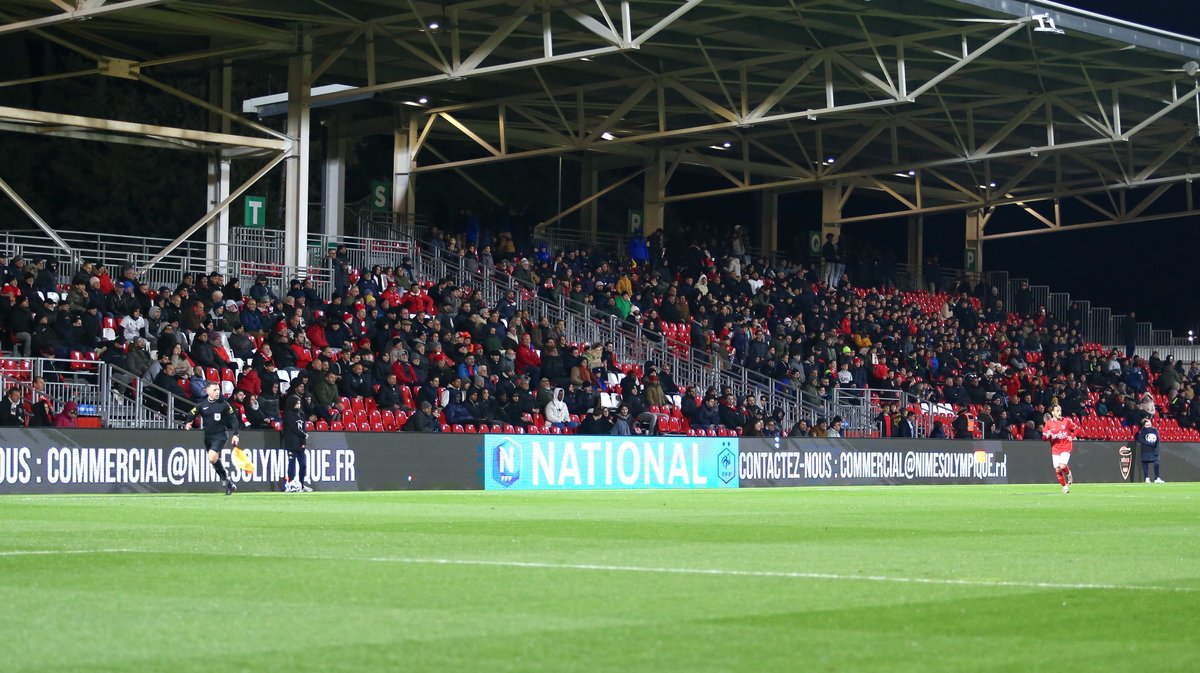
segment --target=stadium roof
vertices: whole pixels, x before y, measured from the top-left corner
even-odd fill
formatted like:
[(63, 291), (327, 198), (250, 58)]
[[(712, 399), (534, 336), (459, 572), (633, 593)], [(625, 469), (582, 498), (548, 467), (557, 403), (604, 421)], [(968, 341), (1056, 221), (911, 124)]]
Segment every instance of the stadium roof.
[[(633, 164), (661, 163), (670, 202), (736, 193), (835, 187), (843, 204), (861, 190), (884, 195), (842, 222), (960, 211), (992, 212), (1003, 205), (1028, 212), (1037, 228), (986, 237), (990, 238), (1171, 217), (1194, 210), (1190, 182), (1196, 177), (1200, 41), (1052, 3), (1008, 0), (536, 0), (107, 0), (9, 0), (0, 12), (0, 37), (27, 30), (96, 61), (95, 69), (40, 77), (105, 75), (132, 78), (185, 97), (163, 81), (182, 68), (204, 72), (224, 62), (257, 71), (285, 73), (300, 55), (311, 105), (341, 112), (349, 127), (368, 128), (385, 105), (411, 118), (416, 174), (531, 157), (596, 153)], [(0, 128), (85, 137), (138, 137), (151, 144), (206, 150), (235, 147), (248, 154), (279, 152), (290, 138), (237, 114), (243, 136), (147, 127), (114, 128), (103, 121), (0, 108)], [(1070, 198), (1095, 217), (1068, 223), (1059, 205)], [(721, 186), (694, 180), (672, 181), (680, 169), (709, 173)], [(1162, 209), (1171, 190), (1186, 191), (1186, 211)]]

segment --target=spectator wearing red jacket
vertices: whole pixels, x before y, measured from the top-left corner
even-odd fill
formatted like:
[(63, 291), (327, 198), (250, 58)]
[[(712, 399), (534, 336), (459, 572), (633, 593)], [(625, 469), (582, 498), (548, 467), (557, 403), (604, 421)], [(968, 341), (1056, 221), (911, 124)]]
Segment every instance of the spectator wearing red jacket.
[(541, 375), (541, 366), (542, 362), (540, 356), (532, 347), (530, 335), (527, 333), (522, 335), (521, 342), (516, 351), (515, 366), (517, 374), (529, 375), (531, 382), (540, 381)]
[(312, 346), (319, 349), (323, 349), (330, 346), (326, 336), (326, 329), (328, 322), (326, 316), (321, 316), (306, 328), (305, 334)]
[(399, 305), (413, 314), (427, 313), (431, 315), (435, 313), (434, 303), (431, 297), (426, 293), (422, 289), (419, 285), (413, 284), (400, 300)]
[(308, 339), (303, 334), (299, 334), (297, 340), (289, 345), (290, 350), (295, 354), (295, 368), (302, 370), (306, 369), (313, 359), (312, 350), (308, 347), (309, 343)]
[[(419, 374), (411, 361), (398, 360), (392, 366), (392, 373), (397, 377), (397, 382), (403, 385), (419, 385), (423, 383), (423, 379)], [(414, 360), (418, 357), (415, 355), (410, 356), (410, 360)]]
[(59, 428), (77, 428), (77, 423), (76, 419), (77, 413), (77, 403), (73, 401), (68, 401), (64, 406), (63, 411), (56, 416), (55, 426)]
[(257, 370), (248, 365), (238, 382), (237, 389), (246, 391), (250, 395), (258, 396), (262, 394), (262, 381)]

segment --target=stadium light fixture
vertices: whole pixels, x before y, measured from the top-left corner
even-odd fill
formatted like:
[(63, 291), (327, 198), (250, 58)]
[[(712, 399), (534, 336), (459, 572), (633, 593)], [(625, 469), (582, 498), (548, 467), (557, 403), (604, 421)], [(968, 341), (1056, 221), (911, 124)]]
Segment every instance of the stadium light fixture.
[(606, 131), (599, 136), (604, 140), (609, 141), (616, 139), (615, 135), (610, 132)]
[(428, 103), (429, 99), (423, 96), (418, 99), (418, 103), (423, 105)]

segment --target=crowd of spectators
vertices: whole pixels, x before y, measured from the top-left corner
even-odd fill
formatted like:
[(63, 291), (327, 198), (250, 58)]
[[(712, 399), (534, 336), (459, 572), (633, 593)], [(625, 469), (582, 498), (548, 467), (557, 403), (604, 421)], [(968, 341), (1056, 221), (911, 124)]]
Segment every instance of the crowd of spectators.
[(633, 242), (627, 256), (594, 249), (555, 250), (521, 244), (505, 231), (491, 237), (476, 226), (473, 236), (430, 230), (423, 244), (480, 277), (513, 278), (521, 285), (492, 306), (484, 302), (477, 283), (459, 285), (450, 279), (417, 278), (410, 264), (355, 269), (344, 246), (330, 249), (325, 260), (335, 291), (322, 297), (307, 280), (293, 279), (282, 289), (263, 275), (247, 288), (217, 272), (185, 274), (179, 286), (151, 288), (128, 267), (115, 274), (85, 261), (63, 289), (53, 260), (0, 259), (0, 341), (14, 355), (68, 359), (82, 353), (113, 365), (121, 383), (164, 405), (168, 395), (196, 400), (209, 380), (224, 381), (247, 426), (270, 427), (279, 420), (282, 398), (295, 395), (315, 428), (344, 426), (370, 412), (374, 428), (435, 432), (469, 426), (610, 434), (682, 430), (734, 432), (749, 436), (839, 436), (841, 418), (785, 426), (783, 409), (768, 409), (758, 390), (698, 390), (666, 368), (629, 362), (608, 343), (573, 343), (562, 325), (531, 317), (517, 298), (521, 291), (589, 307), (643, 328), (653, 338), (676, 340), (683, 352), (720, 366), (741, 365), (792, 396), (819, 406), (840, 390), (879, 389), (906, 393), (918, 408), (883, 405), (874, 430), (885, 437), (916, 434), (910, 412), (943, 414), (929, 436), (972, 435), (993, 439), (1036, 436), (1043, 415), (1054, 400), (1070, 415), (1114, 416), (1133, 426), (1145, 415), (1167, 415), (1184, 427), (1200, 429), (1200, 403), (1193, 403), (1200, 367), (1155, 357), (1147, 361), (1088, 345), (1076, 306), (1065, 316), (1050, 315), (1022, 287), (1007, 306), (998, 290), (982, 281), (908, 292), (897, 290), (894, 257), (862, 246), (855, 255), (844, 255), (831, 237), (819, 262), (753, 258), (740, 226), (719, 240), (692, 235), (671, 244), (661, 232)]

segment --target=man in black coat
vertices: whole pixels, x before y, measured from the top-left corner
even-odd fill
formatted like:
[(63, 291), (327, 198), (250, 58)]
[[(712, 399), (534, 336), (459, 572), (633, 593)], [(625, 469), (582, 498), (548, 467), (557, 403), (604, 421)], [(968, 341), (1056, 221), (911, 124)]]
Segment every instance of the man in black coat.
[(909, 410), (904, 413), (904, 419), (900, 422), (895, 430), (895, 436), (902, 438), (916, 438), (916, 433), (915, 416), (913, 411)]
[(385, 383), (381, 384), (375, 395), (376, 402), (379, 409), (384, 410), (398, 411), (403, 409), (403, 397), (395, 373), (388, 373)]
[(1136, 313), (1131, 311), (1122, 324), (1122, 333), (1125, 345), (1126, 358), (1132, 358), (1136, 350), (1137, 334), (1138, 329), (1137, 324)]
[(581, 435), (589, 435), (602, 436), (611, 434), (612, 423), (607, 409), (598, 403), (592, 408), (592, 412), (583, 417), (576, 432)]
[(432, 405), (426, 401), (421, 402), (419, 410), (409, 418), (404, 427), (404, 431), (428, 433), (436, 433), (441, 432), (441, 427), (437, 418), (432, 415)]
[(27, 419), (27, 414), (24, 406), (24, 402), (21, 398), (21, 392), (17, 387), (12, 387), (8, 391), (2, 401), (0, 401), (0, 427), (25, 427)]

